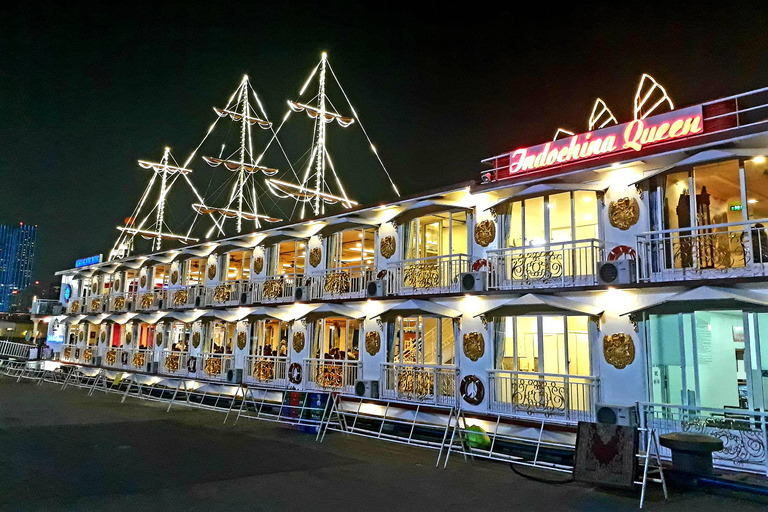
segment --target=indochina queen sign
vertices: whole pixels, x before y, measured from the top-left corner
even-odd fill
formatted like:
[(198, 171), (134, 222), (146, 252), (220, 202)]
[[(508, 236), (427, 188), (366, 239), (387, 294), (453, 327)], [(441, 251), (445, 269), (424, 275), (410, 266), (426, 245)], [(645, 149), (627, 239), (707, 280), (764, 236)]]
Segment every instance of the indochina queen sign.
[(580, 134), (528, 148), (518, 149), (510, 153), (509, 177), (534, 172), (568, 163), (625, 152), (638, 152), (649, 146), (666, 141), (679, 139), (698, 134), (703, 132), (703, 116), (701, 104), (642, 119), (637, 119), (630, 122)]

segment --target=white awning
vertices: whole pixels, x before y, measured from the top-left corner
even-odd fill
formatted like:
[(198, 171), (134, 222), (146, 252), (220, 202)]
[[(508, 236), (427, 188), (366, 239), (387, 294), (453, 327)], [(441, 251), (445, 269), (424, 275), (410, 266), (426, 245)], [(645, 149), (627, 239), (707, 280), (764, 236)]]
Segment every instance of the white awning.
[(326, 237), (332, 234), (342, 231), (353, 229), (370, 228), (376, 225), (375, 221), (371, 221), (357, 217), (341, 217), (343, 218), (338, 218), (331, 221), (320, 229), (316, 234)]
[(721, 161), (737, 158), (751, 158), (768, 155), (768, 149), (718, 149), (714, 150), (704, 150), (682, 160), (672, 165), (652, 171), (627, 185), (633, 185), (645, 181), (655, 176), (663, 174), (674, 170), (697, 165), (714, 163)]
[(365, 317), (365, 314), (345, 305), (330, 303), (326, 303), (312, 309), (312, 310), (300, 317), (308, 322), (312, 322), (319, 319), (334, 317), (340, 317), (352, 319), (360, 319)]
[(427, 199), (405, 206), (404, 210), (397, 214), (390, 222), (394, 222), (400, 225), (418, 217), (424, 216), (430, 214), (458, 209), (464, 209), (467, 207), (458, 202), (444, 199)]
[(604, 192), (609, 186), (605, 184), (562, 183), (543, 183), (533, 185), (495, 203), (485, 210), (497, 209), (504, 205), (514, 201), (522, 200), (528, 198), (545, 196), (561, 192), (580, 191), (585, 191)]
[(114, 314), (107, 316), (106, 320), (114, 323), (122, 325), (126, 323), (138, 314), (131, 312), (133, 313)]
[(286, 309), (278, 307), (261, 306), (252, 309), (244, 318), (250, 321), (255, 321), (271, 319), (276, 319), (282, 321), (292, 321), (294, 318)]
[(86, 321), (92, 324), (97, 325), (102, 323), (109, 315), (105, 313), (103, 314), (93, 315), (87, 316), (83, 319)]
[(250, 308), (240, 308), (233, 310), (208, 310), (199, 318), (206, 319), (216, 319), (228, 322), (236, 322), (240, 320), (248, 314)]
[(64, 324), (65, 323), (72, 324), (76, 324), (80, 323), (84, 318), (85, 320), (85, 315), (76, 315), (74, 316), (69, 316), (63, 319)]
[(203, 309), (192, 309), (194, 310), (180, 311), (175, 311), (167, 314), (163, 319), (168, 319), (177, 320), (181, 322), (186, 324), (193, 323), (207, 312)]
[(134, 320), (152, 325), (168, 314), (168, 312), (164, 311), (158, 311), (160, 312), (144, 313), (138, 314), (134, 319)]
[(305, 238), (298, 234), (293, 232), (287, 231), (278, 231), (269, 233), (263, 238), (257, 242), (257, 246), (267, 246), (275, 244), (284, 241), (289, 240), (300, 239)]
[(554, 313), (559, 314), (573, 314), (595, 316), (599, 316), (603, 313), (603, 309), (592, 305), (556, 296), (536, 294), (527, 294), (521, 297), (513, 299), (491, 308), (474, 316), (499, 317)]
[(462, 316), (461, 312), (427, 300), (423, 300), (411, 299), (388, 307), (380, 313), (370, 318), (380, 318), (384, 321), (390, 321), (400, 317), (404, 317), (423, 316), (441, 318), (458, 318)]
[(740, 289), (705, 286), (701, 286), (671, 296), (664, 299), (624, 313), (622, 315), (636, 314), (642, 312), (650, 314), (664, 314), (687, 313), (705, 310), (762, 310), (768, 307), (768, 295)]

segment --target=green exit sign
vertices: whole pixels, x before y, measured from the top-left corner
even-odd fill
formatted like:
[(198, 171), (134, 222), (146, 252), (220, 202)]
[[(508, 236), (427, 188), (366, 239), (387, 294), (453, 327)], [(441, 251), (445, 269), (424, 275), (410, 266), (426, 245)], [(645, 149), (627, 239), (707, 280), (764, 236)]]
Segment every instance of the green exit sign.
[(730, 211), (742, 211), (743, 208), (741, 204), (737, 204), (733, 205), (730, 205)]

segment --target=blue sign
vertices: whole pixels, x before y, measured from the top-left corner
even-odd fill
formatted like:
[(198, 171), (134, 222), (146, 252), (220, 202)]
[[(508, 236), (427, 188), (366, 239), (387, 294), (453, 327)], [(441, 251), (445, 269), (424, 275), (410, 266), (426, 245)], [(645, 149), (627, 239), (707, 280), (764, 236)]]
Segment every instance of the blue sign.
[(76, 260), (75, 268), (78, 268), (94, 264), (101, 263), (102, 259), (102, 255), (100, 254)]
[(72, 290), (71, 285), (67, 284), (64, 289), (64, 297), (65, 301), (69, 301), (71, 297), (72, 293)]

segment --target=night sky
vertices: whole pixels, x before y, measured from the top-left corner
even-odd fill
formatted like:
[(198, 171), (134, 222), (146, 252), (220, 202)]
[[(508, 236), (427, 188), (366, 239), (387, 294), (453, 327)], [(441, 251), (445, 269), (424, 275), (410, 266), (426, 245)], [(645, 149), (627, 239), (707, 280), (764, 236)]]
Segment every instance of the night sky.
[[(329, 60), (401, 191), (406, 195), (479, 177), (481, 158), (550, 140), (558, 126), (584, 132), (594, 98), (602, 96), (621, 123), (631, 118), (633, 96), (641, 73), (649, 72), (666, 87), (678, 107), (768, 86), (768, 8), (741, 2), (721, 11), (706, 10), (704, 2), (678, 12), (642, 10), (637, 2), (625, 7), (595, 8), (581, 2), (564, 12), (553, 3), (529, 3), (526, 10), (484, 8), (473, 13), (464, 1), (453, 9), (446, 1), (429, 11), (409, 11), (384, 2), (348, 5), (334, 2), (294, 3), (224, 3), (142, 4), (118, 6), (20, 2), (3, 12), (0, 30), (0, 171), (2, 178), (1, 223), (35, 223), (40, 227), (35, 279), (51, 282), (55, 271), (73, 266), (76, 258), (109, 251), (118, 233), (115, 227), (132, 211), (150, 175), (136, 164), (137, 159), (158, 160), (167, 145), (179, 161), (187, 158), (214, 119), (213, 106), (222, 106), (245, 74), (249, 75), (272, 120), (278, 123), (323, 51), (329, 52)], [(363, 204), (391, 199), (393, 195), (359, 131), (334, 132), (328, 145), (349, 193)], [(292, 160), (308, 149), (312, 124), (300, 121), (286, 142)], [(198, 160), (193, 179), (199, 189), (208, 189), (213, 171)], [(172, 205), (174, 222), (184, 224), (191, 212), (187, 203)]]

